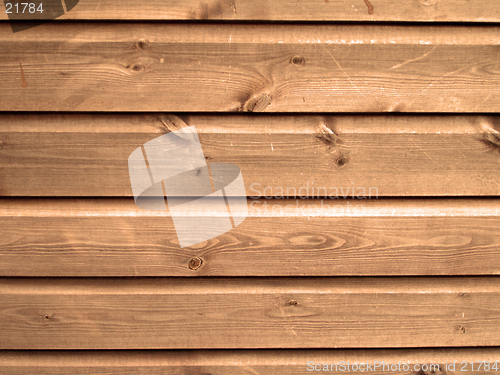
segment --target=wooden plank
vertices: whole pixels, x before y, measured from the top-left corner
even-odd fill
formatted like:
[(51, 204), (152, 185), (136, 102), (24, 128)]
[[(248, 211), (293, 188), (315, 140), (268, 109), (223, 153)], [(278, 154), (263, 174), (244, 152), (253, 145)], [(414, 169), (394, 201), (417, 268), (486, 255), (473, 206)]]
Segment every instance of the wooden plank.
[[(69, 22), (45, 24), (13, 35), (8, 23), (0, 24), (0, 50), (3, 56), (0, 78), (2, 85), (2, 98), (0, 105), (1, 111), (198, 111), (221, 112), (235, 111), (270, 112), (500, 112), (500, 80), (498, 70), (500, 35), (500, 27), (462, 26), (338, 25), (243, 24), (145, 24)], [(20, 71), (22, 65), (25, 78), (25, 85)]]
[[(472, 362), (475, 370), (474, 374), (483, 375), (497, 372), (491, 367), (498, 367), (498, 360), (500, 353), (498, 348), (461, 348), (447, 349), (436, 348), (432, 349), (419, 349), (317, 350), (232, 350), (120, 351), (0, 351), (0, 375), (31, 375), (35, 373), (41, 375), (68, 374), (82, 375), (87, 374), (128, 375), (151, 375), (170, 374), (174, 375), (193, 374), (234, 375), (262, 374), (297, 375), (306, 373), (321, 364), (330, 366), (336, 363), (338, 369), (344, 368), (346, 374), (357, 374), (356, 366), (368, 369), (362, 372), (372, 375), (379, 373), (383, 369), (385, 374), (392, 375), (401, 374), (407, 364), (410, 370), (406, 373), (418, 373), (421, 368), (427, 374), (431, 368), (438, 374), (471, 372)], [(489, 371), (484, 369), (485, 365), (476, 362), (490, 363)], [(395, 370), (391, 372), (390, 365)]]
[(500, 277), (451, 278), (340, 278), (200, 279), (69, 279), (0, 279), (1, 314), (0, 349), (148, 349), (295, 348), (343, 348), (481, 346), (498, 346), (500, 342)]
[[(371, 0), (367, 3), (362, 0), (328, 0), (322, 1), (304, 0), (300, 1), (268, 0), (213, 0), (209, 1), (191, 0), (173, 0), (161, 2), (152, 0), (144, 0), (140, 2), (125, 0), (119, 2), (100, 2), (96, 0), (79, 1), (77, 6), (59, 19), (66, 20), (70, 19), (81, 20), (246, 20), (329, 21), (413, 21), (500, 22), (500, 9), (496, 0), (477, 0), (473, 2), (465, 0), (446, 1), (432, 0), (423, 0), (394, 3), (388, 0)], [(0, 12), (0, 20), (7, 20), (7, 14)]]
[(180, 115), (184, 120), (164, 114), (4, 114), (0, 116), (0, 167), (2, 171), (0, 195), (8, 196), (132, 196), (128, 165), (128, 156), (144, 143), (177, 128), (172, 121), (195, 126), (208, 163), (233, 163), (241, 169), (247, 195), (255, 197), (309, 197), (366, 195), (373, 198), (389, 196), (500, 196), (499, 150), (500, 142), (500, 118), (496, 116), (428, 116), (375, 115), (335, 116), (295, 115), (280, 116), (204, 115)]
[(172, 219), (167, 212), (140, 210), (131, 199), (110, 199), (30, 200), (2, 201), (0, 212), (0, 276), (283, 276), (472, 275), (500, 275), (500, 201), (491, 199), (477, 200), (383, 200), (376, 201), (262, 200), (249, 201), (248, 217), (236, 228), (215, 238), (184, 248), (180, 247)]

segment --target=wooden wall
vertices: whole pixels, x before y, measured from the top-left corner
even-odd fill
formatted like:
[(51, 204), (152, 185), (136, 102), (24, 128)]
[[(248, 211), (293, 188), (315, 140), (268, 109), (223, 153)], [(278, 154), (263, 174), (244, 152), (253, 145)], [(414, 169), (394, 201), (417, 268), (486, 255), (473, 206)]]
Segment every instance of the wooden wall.
[[(496, 0), (327, 0), (113, 1), (84, 0), (58, 19), (14, 34), (2, 9), (0, 21), (0, 374), (302, 374), (312, 372), (307, 363), (367, 362), (408, 363), (413, 367), (404, 373), (431, 375), (434, 370), (416, 370), (414, 365), (437, 364), (441, 375), (472, 369), (471, 361), (500, 362), (500, 75), (500, 3)], [(207, 162), (235, 163), (242, 170), (249, 206), (247, 220), (231, 231), (197, 245), (181, 249), (170, 213), (142, 210), (135, 205), (130, 184), (127, 159), (131, 152), (152, 138), (195, 124)], [(484, 366), (474, 373), (490, 374)], [(456, 361), (456, 372), (446, 366)]]

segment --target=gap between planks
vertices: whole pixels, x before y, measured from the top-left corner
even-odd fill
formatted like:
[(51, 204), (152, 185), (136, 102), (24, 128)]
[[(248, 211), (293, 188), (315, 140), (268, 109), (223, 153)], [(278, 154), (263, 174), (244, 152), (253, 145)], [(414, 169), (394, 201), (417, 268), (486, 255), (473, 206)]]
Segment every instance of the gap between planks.
[[(484, 348), (462, 348), (382, 349), (340, 349), (332, 350), (310, 349), (280, 350), (272, 349), (256, 350), (148, 350), (66, 351), (62, 350), (54, 351), (39, 350), (35, 351), (18, 350), (14, 351), (6, 350), (0, 351), (0, 372), (6, 368), (11, 367), (27, 368), (34, 367), (108, 367), (112, 368), (161, 366), (165, 367), (222, 366), (216, 373), (224, 374), (223, 370), (229, 371), (231, 367), (252, 366), (268, 366), (278, 371), (281, 366), (297, 367), (296, 371), (290, 373), (303, 374), (307, 361), (313, 361), (317, 363), (336, 363), (342, 361), (353, 363), (381, 361), (386, 363), (431, 364), (439, 364), (450, 363), (454, 361), (485, 361), (496, 362), (500, 356), (500, 348), (494, 347)], [(93, 370), (88, 369), (88, 374)]]

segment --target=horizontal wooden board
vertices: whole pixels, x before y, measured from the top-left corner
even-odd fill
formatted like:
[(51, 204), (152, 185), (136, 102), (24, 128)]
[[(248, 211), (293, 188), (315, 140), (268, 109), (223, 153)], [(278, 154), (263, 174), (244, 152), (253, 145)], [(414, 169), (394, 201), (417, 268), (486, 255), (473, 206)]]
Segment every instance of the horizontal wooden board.
[(0, 279), (1, 316), (0, 349), (171, 349), (272, 348), (338, 348), (492, 346), (500, 346), (500, 277), (451, 278), (343, 278), (201, 279), (54, 279)]
[(247, 195), (254, 197), (340, 197), (365, 196), (373, 198), (388, 196), (491, 196), (500, 194), (500, 116), (436, 116), (368, 115), (342, 116), (291, 115), (283, 116), (257, 115), (181, 115), (182, 119), (166, 114), (4, 114), (0, 118), (0, 195), (8, 196), (132, 196), (128, 162), (129, 155), (142, 144), (185, 125), (195, 126), (208, 163), (233, 163), (241, 169)]
[[(293, 375), (304, 374), (324, 367), (326, 363), (330, 369), (332, 364), (337, 364), (338, 371), (347, 374), (358, 374), (356, 367), (367, 368), (363, 373), (373, 375), (382, 371), (388, 375), (398, 375), (402, 373), (417, 373), (423, 368), (423, 372), (441, 375), (448, 373), (470, 373), (474, 365), (474, 374), (483, 375), (497, 373), (492, 367), (498, 367), (500, 352), (498, 348), (461, 348), (447, 349), (436, 348), (432, 349), (390, 349), (348, 350), (344, 349), (330, 350), (226, 350), (127, 351), (0, 351), (0, 375), (44, 375), (67, 374), (83, 375), (90, 374), (123, 375), (162, 375), (166, 374), (179, 375), (191, 374), (234, 375), (262, 374)], [(411, 371), (403, 372), (406, 364)]]
[(263, 112), (500, 112), (500, 28), (476, 26), (329, 25), (255, 24), (190, 24), (61, 22), (46, 24), (14, 34), (7, 22), (0, 24), (0, 49), (2, 56), (0, 75), (2, 90), (1, 111), (194, 111), (225, 112), (240, 111)]
[[(103, 2), (96, 0), (79, 1), (77, 6), (60, 18), (64, 20), (72, 19), (81, 20), (252, 20), (327, 21), (449, 21), (500, 22), (500, 8), (496, 0), (456, 0), (452, 2), (443, 0), (415, 0), (395, 3), (389, 0), (371, 0), (367, 2), (360, 0), (323, 0), (319, 1), (307, 0), (286, 1), (282, 0), (177, 0), (163, 1), (145, 0), (138, 2), (123, 0), (119, 2)], [(1, 12), (0, 20), (7, 20), (7, 14)]]
[[(500, 200), (480, 200), (329, 200), (249, 200), (249, 215), (239, 226), (224, 234), (192, 246), (181, 248), (171, 217), (166, 212), (141, 210), (135, 206), (133, 199), (108, 199), (34, 200), (1, 200), (0, 211), (0, 276), (287, 276), (464, 275), (500, 275)], [(197, 212), (186, 213), (196, 220)], [(194, 221), (193, 230), (199, 229)]]

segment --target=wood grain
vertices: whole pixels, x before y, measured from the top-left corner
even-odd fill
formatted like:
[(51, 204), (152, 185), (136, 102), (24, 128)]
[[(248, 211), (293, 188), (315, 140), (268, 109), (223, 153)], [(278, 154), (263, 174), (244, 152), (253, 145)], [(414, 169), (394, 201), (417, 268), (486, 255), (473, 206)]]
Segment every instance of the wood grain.
[[(366, 195), (373, 198), (389, 196), (492, 196), (500, 194), (500, 118), (496, 116), (428, 116), (373, 115), (337, 116), (298, 115), (277, 116), (211, 115), (187, 115), (180, 115), (187, 125), (195, 126), (208, 163), (233, 163), (241, 169), (247, 195), (255, 197), (309, 197)], [(0, 192), (1, 196), (132, 196), (127, 157), (138, 147), (150, 140), (176, 129), (171, 120), (178, 117), (166, 114), (1, 114), (0, 119), (0, 166), (2, 173)]]
[[(334, 25), (248, 24), (156, 24), (128, 23), (60, 22), (45, 24), (13, 35), (8, 23), (0, 24), (0, 48), (3, 58), (0, 73), (2, 88), (1, 111), (191, 111), (226, 112), (242, 111), (261, 112), (500, 112), (500, 28), (475, 26)], [(19, 64), (22, 63), (26, 84), (24, 88)]]
[[(471, 275), (500, 275), (500, 202), (495, 199), (473, 200), (338, 200), (321, 202), (317, 200), (250, 200), (248, 216), (238, 227), (213, 239), (185, 248), (180, 247), (171, 217), (166, 212), (141, 210), (135, 206), (133, 199), (94, 199), (46, 200), (2, 200), (0, 211), (0, 276), (284, 276)], [(191, 212), (192, 217), (196, 219), (197, 212)]]
[[(80, 1), (78, 5), (59, 19), (94, 20), (235, 20), (340, 21), (415, 21), (500, 22), (500, 10), (495, 0), (456, 0), (452, 2), (443, 0), (417, 0), (398, 2), (387, 0), (371, 0), (372, 13), (363, 0), (323, 0), (319, 1), (307, 0), (208, 0), (176, 0), (164, 1), (144, 0), (140, 2), (125, 0), (118, 2), (104, 2), (96, 0)], [(0, 12), (0, 19), (7, 19), (7, 15)]]
[[(400, 362), (402, 369), (406, 363), (410, 369), (409, 374), (416, 374), (422, 366), (440, 365), (434, 372), (438, 375), (453, 372), (451, 367), (455, 361), (456, 373), (464, 366), (472, 367), (461, 362), (473, 362), (476, 369), (480, 366), (476, 361), (490, 362), (491, 366), (499, 359), (499, 348), (460, 348), (448, 349), (434, 348), (432, 349), (385, 349), (351, 350), (340, 349), (334, 350), (211, 350), (113, 351), (0, 351), (0, 375), (31, 375), (35, 372), (39, 375), (71, 374), (80, 375), (95, 374), (118, 375), (162, 375), (166, 374), (179, 375), (193, 374), (232, 375), (265, 374), (288, 375), (297, 375), (307, 373), (307, 369), (320, 364), (338, 364), (342, 362), (359, 365), (368, 364), (373, 366), (375, 362), (396, 366)], [(480, 375), (491, 374), (495, 370), (485, 371), (482, 364), (480, 370), (473, 373)], [(386, 367), (385, 373), (389, 375), (401, 374), (403, 370), (392, 371)], [(370, 375), (379, 374), (382, 365), (375, 370), (362, 372)], [(360, 372), (347, 370), (342, 373), (355, 374)]]
[(2, 328), (0, 334), (0, 349), (125, 349), (317, 348), (343, 348), (477, 346), (498, 346), (500, 342), (500, 281), (498, 277), (442, 278), (351, 278), (193, 279), (51, 279), (0, 279)]

